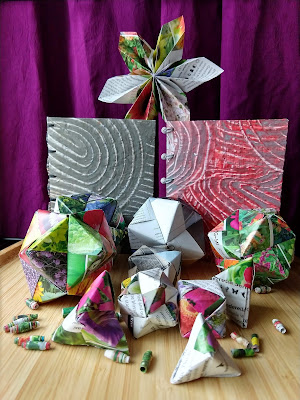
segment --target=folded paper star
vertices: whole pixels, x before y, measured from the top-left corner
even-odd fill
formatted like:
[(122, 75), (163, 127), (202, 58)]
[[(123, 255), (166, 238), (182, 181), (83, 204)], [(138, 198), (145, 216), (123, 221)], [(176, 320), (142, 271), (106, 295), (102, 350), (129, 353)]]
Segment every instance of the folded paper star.
[(177, 299), (178, 291), (172, 284), (164, 273), (159, 268), (154, 268), (149, 270), (139, 272), (122, 283), (125, 287), (118, 298), (121, 314), (124, 321), (135, 338), (139, 338), (158, 329), (174, 327), (177, 323), (177, 316), (178, 312)]
[(180, 276), (181, 268), (181, 253), (175, 250), (171, 251), (166, 248), (162, 247), (150, 247), (143, 245), (129, 257), (128, 261), (129, 263), (129, 269), (128, 273), (129, 277), (130, 277), (138, 272), (143, 271), (154, 268), (160, 268), (165, 274), (171, 282), (175, 285)]
[(108, 271), (103, 271), (92, 284), (88, 291), (86, 292), (77, 305), (52, 335), (52, 340), (58, 343), (72, 345), (85, 345), (121, 351), (126, 354), (129, 354), (128, 346), (125, 335), (115, 314), (113, 295), (113, 289)]
[(182, 337), (189, 337), (195, 320), (198, 314), (201, 313), (212, 330), (213, 333), (216, 338), (224, 337), (226, 333), (226, 301), (225, 296), (217, 282), (210, 280), (179, 280), (178, 285), (179, 296), (180, 330)]
[(240, 375), (241, 373), (238, 367), (230, 357), (219, 344), (215, 338), (211, 330), (205, 321), (203, 314), (199, 313), (194, 323), (190, 337), (186, 347), (171, 377), (170, 382), (173, 384), (178, 384), (191, 381), (203, 377), (235, 377)]
[(203, 222), (201, 216), (189, 206), (184, 203), (179, 201), (159, 198), (149, 198), (140, 208), (136, 213), (132, 221), (128, 226), (128, 233), (131, 249), (135, 250), (144, 245), (153, 247), (160, 246), (165, 246), (171, 250), (181, 251), (182, 255), (182, 260), (196, 261), (204, 256), (203, 250), (204, 246)]
[(111, 270), (111, 261), (116, 253), (115, 245), (103, 210), (94, 210), (82, 211), (72, 215), (59, 214), (38, 209), (34, 216), (25, 238), (19, 255), (32, 297), (39, 302), (48, 301), (66, 294), (79, 295), (85, 292), (95, 278), (104, 270)]
[(254, 285), (266, 285), (273, 284), (287, 278), (290, 270), (294, 255), (295, 243), (295, 235), (283, 219), (273, 210), (243, 210), (241, 209), (236, 211), (216, 227), (208, 234), (215, 257), (217, 266), (221, 269), (240, 264), (243, 260), (253, 265), (255, 274)]
[(136, 119), (154, 119), (160, 111), (164, 120), (190, 120), (190, 114), (185, 93), (210, 80), (221, 74), (223, 70), (215, 64), (204, 57), (182, 60), (185, 28), (183, 15), (178, 18), (163, 25), (160, 32), (155, 50), (151, 48), (149, 44), (135, 32), (121, 32), (119, 42), (119, 51), (129, 70), (130, 74), (108, 79), (98, 99), (103, 102), (112, 103), (133, 104), (125, 118)]

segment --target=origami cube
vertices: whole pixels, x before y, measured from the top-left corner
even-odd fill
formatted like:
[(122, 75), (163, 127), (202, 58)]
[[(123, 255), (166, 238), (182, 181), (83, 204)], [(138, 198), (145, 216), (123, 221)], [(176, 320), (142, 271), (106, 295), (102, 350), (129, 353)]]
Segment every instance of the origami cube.
[(239, 264), (241, 259), (253, 264), (255, 275), (254, 285), (264, 285), (277, 282), (287, 278), (290, 270), (294, 255), (295, 243), (295, 235), (288, 226), (285, 221), (272, 210), (243, 210), (241, 209), (236, 211), (208, 234), (218, 267), (227, 269), (230, 266)]
[(128, 259), (129, 265), (129, 269), (128, 273), (129, 277), (139, 272), (154, 268), (160, 268), (165, 274), (171, 282), (175, 285), (180, 276), (181, 268), (181, 253), (178, 251), (170, 251), (166, 248), (153, 247), (151, 248), (147, 246), (141, 246), (138, 250), (133, 253)]
[(64, 320), (62, 324), (53, 332), (52, 340), (58, 343), (72, 345), (88, 345), (102, 348), (122, 351), (126, 354), (129, 354), (128, 346), (125, 335), (115, 314), (113, 294), (113, 289), (108, 271), (103, 271), (92, 284), (88, 291), (83, 296), (78, 304)]
[(56, 200), (54, 211), (58, 213), (68, 214), (72, 214), (84, 211), (93, 210), (103, 210), (107, 221), (111, 231), (112, 236), (116, 245), (120, 244), (126, 234), (125, 228), (126, 226), (123, 216), (115, 199), (109, 197), (105, 198), (93, 193), (87, 193), (85, 194), (77, 194), (69, 196), (59, 196)]
[(139, 272), (122, 283), (126, 283), (125, 287), (118, 298), (118, 300), (122, 317), (134, 337), (139, 338), (151, 332), (161, 328), (169, 328), (177, 325), (177, 312), (178, 314), (177, 298), (178, 292), (161, 269), (155, 268), (149, 270)]
[(220, 338), (226, 336), (226, 301), (225, 296), (217, 282), (210, 280), (181, 280), (178, 282), (179, 300), (179, 316), (180, 332), (183, 337), (189, 337), (194, 323), (197, 316), (200, 312), (205, 317), (206, 322), (210, 327), (215, 337)]
[(173, 384), (178, 384), (190, 381), (204, 377), (232, 377), (239, 376), (241, 373), (237, 366), (231, 358), (218, 343), (207, 323), (203, 315), (199, 313), (194, 323), (190, 337), (186, 347), (171, 377), (170, 382)]
[(160, 246), (166, 246), (171, 250), (181, 251), (182, 255), (182, 260), (196, 260), (202, 258), (204, 254), (203, 250), (204, 246), (203, 224), (201, 216), (190, 207), (179, 201), (157, 198), (149, 198), (137, 212), (128, 227), (128, 232), (131, 250), (135, 250), (144, 244), (151, 247)]
[(116, 253), (115, 245), (103, 211), (99, 210), (82, 211), (71, 215), (59, 214), (42, 210), (38, 210), (35, 214), (23, 243), (19, 256), (27, 279), (31, 295), (34, 299), (40, 302), (48, 301), (66, 294), (80, 295), (85, 292), (95, 278), (105, 269), (111, 269), (111, 261)]

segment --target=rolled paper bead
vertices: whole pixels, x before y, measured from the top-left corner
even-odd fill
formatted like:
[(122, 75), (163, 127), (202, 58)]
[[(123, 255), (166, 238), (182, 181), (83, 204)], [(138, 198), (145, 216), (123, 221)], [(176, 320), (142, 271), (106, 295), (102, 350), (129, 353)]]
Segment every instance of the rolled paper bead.
[(119, 363), (129, 363), (130, 361), (130, 357), (121, 351), (107, 350), (104, 352), (104, 356), (107, 358)]
[(64, 319), (69, 313), (70, 315), (70, 312), (76, 307), (68, 307), (66, 308), (62, 308), (62, 315)]
[(251, 340), (252, 348), (254, 351), (255, 352), (259, 352), (259, 339), (258, 335), (254, 333), (253, 335), (252, 333)]
[(26, 300), (25, 298), (25, 302), (28, 307), (32, 309), (36, 309), (40, 306), (39, 305), (35, 300), (27, 298)]
[(46, 341), (40, 342), (42, 341), (29, 341), (22, 343), (22, 347), (28, 350), (49, 350), (51, 345), (51, 343)]
[(28, 317), (29, 319), (29, 321), (37, 320), (38, 318), (38, 314), (24, 314), (22, 315), (14, 316), (13, 319), (13, 321), (20, 319), (18, 318), (23, 318)]
[(152, 351), (146, 351), (143, 356), (142, 359), (142, 361), (140, 365), (140, 371), (144, 373), (146, 373), (148, 369), (152, 359)]
[(21, 346), (23, 342), (32, 341), (38, 341), (42, 342), (45, 341), (45, 337), (43, 336), (35, 335), (31, 335), (33, 336), (23, 337), (18, 337), (14, 339), (14, 343), (18, 345), (19, 346)]
[(115, 312), (116, 318), (117, 316), (118, 321), (122, 321), (122, 316), (120, 312)]
[(9, 328), (13, 326), (18, 325), (24, 322), (29, 322), (31, 321), (29, 317), (27, 316), (25, 317), (24, 317), (14, 320), (10, 323), (6, 325), (3, 327), (5, 332), (9, 332)]
[(285, 334), (286, 333), (286, 329), (281, 322), (277, 319), (273, 319), (272, 322), (274, 326), (277, 330), (283, 334)]
[(230, 335), (230, 337), (238, 343), (242, 345), (242, 346), (246, 348), (250, 348), (251, 346), (250, 342), (247, 339), (240, 336), (235, 332), (232, 332)]
[(253, 349), (252, 348), (250, 349), (231, 349), (231, 353), (233, 358), (251, 357), (255, 355), (255, 353)]
[(39, 321), (33, 321), (31, 322), (24, 322), (18, 325), (13, 326), (9, 328), (11, 333), (21, 333), (25, 332), (38, 328), (40, 325)]
[(259, 286), (254, 289), (256, 293), (261, 294), (270, 293), (271, 291), (271, 287), (267, 286)]

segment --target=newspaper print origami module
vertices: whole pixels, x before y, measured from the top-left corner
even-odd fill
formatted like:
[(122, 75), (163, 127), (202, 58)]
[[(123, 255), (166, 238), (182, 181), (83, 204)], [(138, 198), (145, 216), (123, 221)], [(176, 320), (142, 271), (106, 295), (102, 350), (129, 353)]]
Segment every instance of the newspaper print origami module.
[(128, 275), (130, 277), (138, 272), (143, 271), (154, 268), (160, 268), (165, 274), (171, 282), (175, 285), (177, 281), (180, 277), (181, 267), (181, 253), (178, 251), (171, 251), (166, 248), (142, 246), (128, 258), (129, 268)]
[(166, 246), (171, 250), (181, 251), (182, 255), (182, 260), (190, 260), (194, 261), (203, 257), (204, 237), (202, 219), (200, 215), (190, 207), (181, 202), (173, 200), (157, 198), (149, 198), (136, 213), (132, 221), (128, 226), (128, 233), (131, 249), (136, 250), (144, 244), (151, 247), (162, 246)]
[(235, 210), (241, 208), (275, 208), (278, 212), (280, 208), (283, 168), (284, 163), (288, 126), (288, 120), (284, 119), (275, 120), (247, 120), (167, 122), (168, 132), (167, 136), (166, 183), (166, 196), (175, 199), (182, 199), (198, 211), (209, 231)]
[(155, 50), (135, 32), (121, 32), (119, 42), (119, 51), (131, 74), (109, 78), (98, 98), (101, 102), (128, 104), (134, 103), (125, 117), (133, 119), (155, 119), (159, 111), (165, 120), (190, 120), (190, 114), (185, 93), (223, 73), (222, 69), (204, 57), (182, 60), (185, 28), (183, 15), (178, 18), (163, 25), (160, 32)]
[(171, 377), (170, 382), (173, 384), (178, 384), (191, 381), (203, 377), (235, 377), (241, 374), (240, 370), (231, 358), (218, 343), (211, 330), (205, 321), (203, 314), (199, 313), (194, 323), (190, 337), (186, 347)]
[(215, 257), (217, 266), (221, 269), (230, 267), (234, 265), (239, 265), (247, 263), (254, 267), (255, 276), (254, 281), (254, 286), (273, 284), (287, 278), (290, 270), (294, 255), (295, 245), (295, 235), (283, 219), (273, 210), (244, 210), (240, 209), (233, 213), (208, 234)]
[(172, 284), (164, 273), (158, 268), (140, 272), (123, 282), (124, 288), (118, 298), (118, 300), (122, 317), (134, 337), (139, 338), (158, 329), (174, 327), (178, 321), (177, 315), (178, 313), (177, 299), (178, 291)]
[(39, 302), (48, 301), (66, 294), (75, 295), (82, 295), (100, 273), (104, 270), (110, 270), (112, 266), (111, 261), (116, 253), (116, 248), (108, 225), (103, 210), (88, 210), (69, 215), (56, 213), (43, 210), (38, 210), (34, 215), (19, 254), (32, 298)]

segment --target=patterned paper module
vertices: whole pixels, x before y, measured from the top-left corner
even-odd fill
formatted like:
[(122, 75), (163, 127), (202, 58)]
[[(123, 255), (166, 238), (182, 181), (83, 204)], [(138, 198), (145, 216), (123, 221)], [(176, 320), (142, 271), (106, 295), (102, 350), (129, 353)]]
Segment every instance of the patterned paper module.
[(256, 208), (271, 208), (279, 210), (282, 184), (283, 169), (288, 127), (288, 120), (284, 119), (278, 120), (244, 120), (210, 121), (183, 121), (167, 122), (168, 131), (167, 136), (167, 155), (175, 155), (166, 159), (167, 180), (166, 189), (167, 197), (175, 199), (182, 199), (196, 209), (202, 216), (209, 230), (211, 229), (233, 211), (239, 208), (251, 209)]

